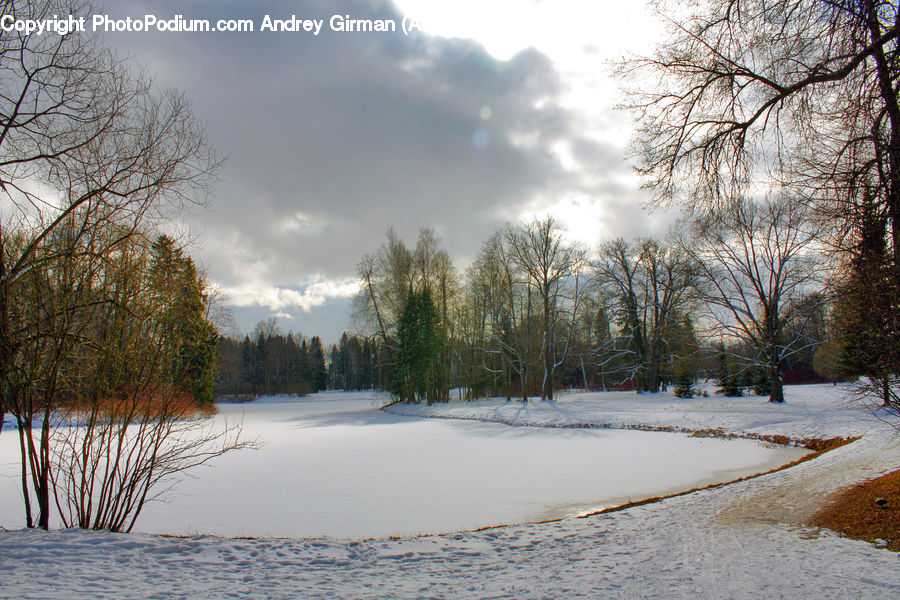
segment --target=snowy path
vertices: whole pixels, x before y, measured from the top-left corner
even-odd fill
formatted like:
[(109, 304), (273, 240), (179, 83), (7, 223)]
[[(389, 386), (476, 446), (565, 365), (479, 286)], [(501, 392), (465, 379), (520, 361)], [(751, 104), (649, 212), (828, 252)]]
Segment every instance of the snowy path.
[[(478, 532), (388, 540), (349, 542), (322, 540), (240, 540), (203, 537), (185, 539), (75, 531), (0, 533), (0, 598), (139, 597), (143, 598), (248, 597), (271, 598), (590, 598), (606, 597), (707, 598), (893, 598), (900, 597), (900, 562), (897, 554), (799, 525), (824, 495), (847, 483), (900, 467), (900, 450), (894, 430), (860, 410), (846, 407), (827, 397), (826, 388), (790, 389), (789, 406), (771, 407), (757, 399), (734, 401), (707, 399), (677, 404), (659, 395), (628, 416), (626, 397), (621, 402), (587, 398), (517, 409), (519, 422), (559, 423), (564, 417), (580, 423), (655, 424), (718, 423), (733, 431), (761, 431), (803, 437), (811, 427), (833, 435), (864, 435), (863, 439), (792, 468), (739, 483), (608, 514), (544, 524), (503, 527)], [(467, 411), (470, 418), (515, 409), (496, 403), (402, 410), (437, 412)]]

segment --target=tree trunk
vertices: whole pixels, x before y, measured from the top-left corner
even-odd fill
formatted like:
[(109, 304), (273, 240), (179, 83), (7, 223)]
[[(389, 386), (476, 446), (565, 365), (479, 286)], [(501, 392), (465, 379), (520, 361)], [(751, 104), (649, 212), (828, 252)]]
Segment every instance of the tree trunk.
[(784, 403), (782, 372), (782, 366), (780, 336), (780, 325), (778, 315), (778, 302), (773, 300), (770, 304), (766, 304), (764, 308), (764, 331), (767, 342), (766, 352), (769, 364), (768, 368), (770, 384), (770, 395), (769, 402), (776, 403)]
[(0, 219), (0, 433), (2, 433), (3, 425), (6, 411), (11, 399), (10, 378), (9, 378), (12, 362), (12, 354), (11, 341), (9, 333), (8, 312), (8, 291), (2, 219)]
[(511, 365), (512, 361), (507, 355), (505, 351), (501, 351), (501, 358), (503, 374), (503, 380), (504, 390), (507, 402), (512, 401), (513, 379), (512, 367)]
[(24, 438), (26, 428), (21, 420), (17, 418), (20, 445), (21, 475), (22, 490), (24, 502), (26, 526), (29, 529), (34, 527), (28, 482), (28, 471), (27, 466), (28, 462), (28, 458), (26, 450), (26, 442)]
[(589, 391), (588, 379), (586, 373), (583, 357), (579, 357), (582, 374), (584, 387), (585, 391)]
[(41, 428), (41, 441), (39, 451), (39, 481), (37, 482), (35, 491), (37, 495), (39, 513), (38, 516), (38, 527), (45, 530), (49, 530), (50, 505), (50, 457), (49, 453), (50, 437), (50, 421), (51, 417), (50, 402), (48, 399), (47, 406), (44, 411), (44, 416)]
[(549, 285), (545, 284), (542, 291), (543, 309), (543, 334), (542, 353), (544, 372), (542, 386), (541, 399), (544, 401), (553, 401), (553, 396), (552, 376), (553, 366), (553, 357), (551, 351), (551, 344), (549, 290)]
[(774, 364), (769, 366), (769, 371), (770, 387), (771, 385), (769, 402), (776, 403), (783, 403), (785, 400), (783, 390), (783, 381), (781, 375), (781, 368), (780, 364)]
[(659, 378), (657, 341), (654, 339), (650, 345), (648, 353), (647, 380), (645, 387), (645, 391), (654, 393), (658, 392), (660, 387)]
[(528, 391), (527, 372), (527, 368), (523, 363), (521, 366), (520, 379), (522, 399), (522, 402), (527, 403), (528, 401)]
[[(895, 276), (900, 282), (900, 222), (898, 218), (900, 214), (900, 160), (900, 102), (895, 85), (895, 74), (891, 72), (890, 60), (885, 53), (885, 43), (873, 46), (872, 55), (875, 61), (880, 93), (890, 128), (887, 155), (888, 159), (886, 189), (887, 195), (886, 202), (891, 222), (891, 233)], [(872, 40), (880, 39), (883, 33), (876, 5), (872, 0), (868, 0), (864, 3), (865, 19)]]

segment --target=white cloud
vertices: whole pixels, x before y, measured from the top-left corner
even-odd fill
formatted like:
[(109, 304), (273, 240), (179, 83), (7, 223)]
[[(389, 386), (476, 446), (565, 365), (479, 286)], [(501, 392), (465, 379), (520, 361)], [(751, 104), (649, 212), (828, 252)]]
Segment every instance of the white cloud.
[(299, 309), (308, 313), (311, 308), (323, 305), (330, 298), (346, 298), (354, 296), (358, 291), (358, 281), (354, 278), (325, 279), (315, 275), (312, 282), (301, 285), (299, 289), (289, 287), (269, 286), (262, 284), (251, 284), (221, 288), (229, 298), (230, 303), (236, 306), (259, 306), (266, 307), (282, 316), (291, 316), (285, 309)]
[(281, 223), (281, 229), (283, 233), (302, 234), (319, 234), (324, 231), (326, 223), (300, 211), (297, 211), (290, 215)]
[[(422, 16), (426, 34), (409, 36), (327, 35), (182, 36), (110, 34), (110, 41), (149, 66), (162, 85), (184, 88), (218, 151), (229, 157), (208, 210), (186, 216), (187, 223), (203, 233), (203, 243), (194, 256), (229, 296), (239, 327), (250, 330), (253, 321), (277, 314), (305, 331), (344, 327), (357, 286), (352, 274), (359, 257), (378, 248), (388, 226), (413, 239), (419, 227), (433, 226), (454, 258), (466, 262), (501, 222), (553, 211), (577, 238), (585, 240), (652, 233), (654, 224), (639, 208), (644, 194), (622, 160), (631, 127), (627, 115), (612, 112), (617, 85), (609, 79), (608, 61), (653, 36), (643, 3), (585, 3), (581, 0), (497, 0), (370, 2), (366, 0), (272, 0), (263, 6), (226, 0), (185, 5), (185, 18), (260, 17), (261, 12), (310, 15), (350, 14), (355, 17), (398, 18), (404, 13)], [(110, 7), (121, 18), (153, 12), (151, 0), (121, 0)]]

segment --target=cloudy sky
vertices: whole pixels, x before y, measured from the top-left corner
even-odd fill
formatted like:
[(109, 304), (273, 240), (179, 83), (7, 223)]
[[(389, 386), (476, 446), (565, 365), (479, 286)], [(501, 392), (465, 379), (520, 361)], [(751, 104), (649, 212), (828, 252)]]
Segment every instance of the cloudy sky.
[[(103, 9), (110, 17), (210, 19), (252, 19), (258, 29), (264, 17), (325, 19), (322, 32), (186, 33), (107, 33), (110, 43), (148, 68), (158, 85), (179, 88), (192, 100), (195, 115), (206, 124), (211, 143), (227, 160), (208, 207), (183, 215), (183, 226), (197, 240), (191, 252), (226, 295), (240, 331), (249, 332), (260, 319), (276, 315), (282, 328), (335, 341), (350, 323), (350, 302), (356, 291), (355, 267), (361, 256), (377, 249), (390, 225), (412, 246), (421, 227), (432, 227), (462, 268), (476, 254), (483, 241), (503, 222), (551, 213), (566, 224), (572, 236), (593, 245), (607, 238), (662, 234), (672, 217), (643, 210), (646, 197), (626, 162), (629, 116), (613, 108), (620, 100), (610, 64), (627, 53), (648, 53), (660, 28), (644, 7), (621, 1), (537, 0), (439, 0), (177, 1), (118, 0)], [(392, 19), (399, 29), (393, 33), (332, 32), (327, 21), (335, 14), (357, 19)], [(404, 35), (400, 27), (404, 15), (418, 19), (424, 31)]]

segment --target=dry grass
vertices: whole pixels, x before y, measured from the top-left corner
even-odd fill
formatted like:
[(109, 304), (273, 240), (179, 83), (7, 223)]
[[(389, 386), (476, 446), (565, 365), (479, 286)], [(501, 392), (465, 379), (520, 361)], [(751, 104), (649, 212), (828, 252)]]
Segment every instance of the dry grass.
[(900, 552), (900, 469), (881, 477), (856, 484), (835, 494), (827, 505), (813, 517), (811, 525), (828, 528), (852, 538), (873, 542), (877, 539), (886, 541), (888, 549)]

